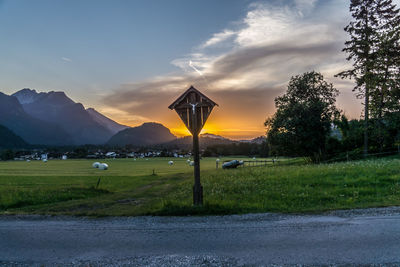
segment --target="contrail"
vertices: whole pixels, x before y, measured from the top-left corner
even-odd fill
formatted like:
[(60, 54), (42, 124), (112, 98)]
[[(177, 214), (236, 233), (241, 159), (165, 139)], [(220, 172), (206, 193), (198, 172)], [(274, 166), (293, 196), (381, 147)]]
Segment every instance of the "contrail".
[(203, 76), (203, 73), (194, 66), (191, 60), (189, 62), (189, 66), (195, 70), (199, 75)]
[(190, 59), (189, 63), (189, 66), (199, 74), (203, 79), (206, 84), (206, 85), (209, 90), (209, 86), (208, 82), (206, 78), (200, 70), (199, 70), (194, 66), (192, 61)]

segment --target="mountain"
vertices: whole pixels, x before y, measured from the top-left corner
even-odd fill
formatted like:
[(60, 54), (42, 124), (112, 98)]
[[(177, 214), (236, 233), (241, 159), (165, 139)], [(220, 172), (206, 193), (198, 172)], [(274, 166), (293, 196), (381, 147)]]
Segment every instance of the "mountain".
[(261, 144), (266, 141), (266, 137), (264, 136), (260, 136), (253, 139), (247, 140), (240, 140), (240, 142), (245, 143), (250, 143)]
[(261, 136), (257, 137), (251, 140), (251, 143), (261, 144), (265, 142), (266, 142), (266, 136)]
[(35, 100), (43, 96), (46, 93), (37, 93), (36, 90), (32, 90), (28, 88), (25, 88), (13, 94), (13, 96), (17, 97), (18, 100), (22, 105), (31, 103), (37, 101)]
[(130, 128), (125, 129), (119, 132), (112, 137), (110, 139), (107, 143), (108, 145), (119, 146), (131, 145), (138, 146), (145, 146), (159, 144), (168, 142), (177, 139), (170, 131), (170, 130), (161, 124), (152, 122), (150, 123), (145, 123), (140, 126), (136, 127)]
[(92, 118), (94, 120), (101, 125), (105, 127), (114, 134), (118, 133), (118, 132), (127, 128), (129, 128), (128, 126), (122, 125), (110, 119), (92, 108), (91, 108), (86, 109), (86, 110)]
[(230, 140), (226, 138), (219, 135), (217, 135), (209, 133), (203, 133), (205, 134), (200, 134), (200, 137), (204, 138), (206, 137), (214, 139), (223, 140)]
[(0, 149), (7, 148), (20, 148), (27, 147), (30, 145), (27, 143), (20, 137), (15, 134), (10, 130), (4, 126), (2, 125), (0, 125)]
[(72, 144), (78, 145), (83, 144), (103, 144), (112, 136), (114, 132), (110, 130), (93, 118), (93, 117), (84, 107), (81, 103), (76, 103), (62, 92), (57, 92), (53, 91), (45, 93), (38, 93), (34, 90), (25, 88), (13, 94), (12, 96), (16, 97), (26, 113), (37, 119), (50, 123), (56, 124), (72, 137), (72, 141), (65, 141), (63, 144), (67, 145)]
[(55, 124), (38, 119), (28, 114), (15, 96), (10, 96), (0, 92), (0, 124), (6, 127), (22, 138), (26, 141), (31, 144), (58, 145), (62, 145), (66, 143), (71, 143), (72, 141), (71, 137), (60, 127)]
[[(217, 135), (206, 133), (204, 134), (200, 134), (199, 139), (199, 145), (201, 149), (203, 149), (209, 146), (223, 144), (229, 144), (236, 143), (236, 141), (231, 140), (227, 138)], [(164, 144), (163, 145), (163, 146), (171, 148), (173, 147), (177, 147), (183, 149), (191, 149), (192, 145), (192, 136), (184, 136), (186, 137), (179, 138)]]

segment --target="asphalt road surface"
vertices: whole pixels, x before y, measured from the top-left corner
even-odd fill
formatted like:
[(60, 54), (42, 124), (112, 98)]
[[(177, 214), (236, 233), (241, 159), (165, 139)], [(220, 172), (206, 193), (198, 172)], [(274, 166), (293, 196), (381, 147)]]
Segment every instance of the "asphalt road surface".
[(318, 215), (296, 215), (262, 214), (202, 217), (150, 217), (94, 219), (70, 217), (18, 216), (0, 216), (0, 266), (62, 265), (101, 266), (109, 265), (114, 266), (130, 265), (137, 266), (216, 266), (309, 265), (348, 265), (400, 265), (400, 207), (364, 210), (340, 211)]

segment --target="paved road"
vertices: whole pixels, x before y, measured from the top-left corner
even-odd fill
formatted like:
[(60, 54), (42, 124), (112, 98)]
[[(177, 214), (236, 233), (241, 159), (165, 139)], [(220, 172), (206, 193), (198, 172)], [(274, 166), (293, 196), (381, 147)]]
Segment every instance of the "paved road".
[(400, 265), (400, 208), (387, 208), (351, 211), (342, 211), (320, 215), (309, 215), (303, 216), (271, 214), (262, 214), (208, 217), (151, 217), (94, 219), (65, 217), (6, 216), (0, 217), (0, 265), (56, 265), (96, 265), (179, 266), (225, 266), (302, 264), (309, 265), (332, 264), (387, 264)]

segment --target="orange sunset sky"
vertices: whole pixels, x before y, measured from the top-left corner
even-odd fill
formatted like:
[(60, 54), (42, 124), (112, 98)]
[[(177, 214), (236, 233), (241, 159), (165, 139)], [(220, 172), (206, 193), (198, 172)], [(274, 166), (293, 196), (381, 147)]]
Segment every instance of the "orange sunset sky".
[(263, 122), (275, 112), (274, 98), (284, 93), (291, 77), (312, 70), (319, 72), (341, 92), (336, 105), (350, 118), (360, 118), (362, 106), (352, 90), (354, 86), (353, 81), (334, 78), (335, 74), (351, 67), (351, 62), (346, 61), (346, 54), (341, 51), (348, 36), (343, 29), (351, 19), (348, 0), (253, 0), (155, 1), (14, 1), (0, 0), (0, 25), (8, 25), (0, 28), (0, 59), (0, 91), (11, 94), (23, 88), (30, 88), (39, 91), (63, 91), (75, 101), (94, 108), (117, 122), (130, 126), (138, 126), (145, 122), (159, 122), (169, 128), (177, 137), (189, 134), (175, 112), (167, 109), (171, 103), (192, 85), (219, 104), (212, 112), (203, 131), (235, 139), (251, 139), (265, 134)]

